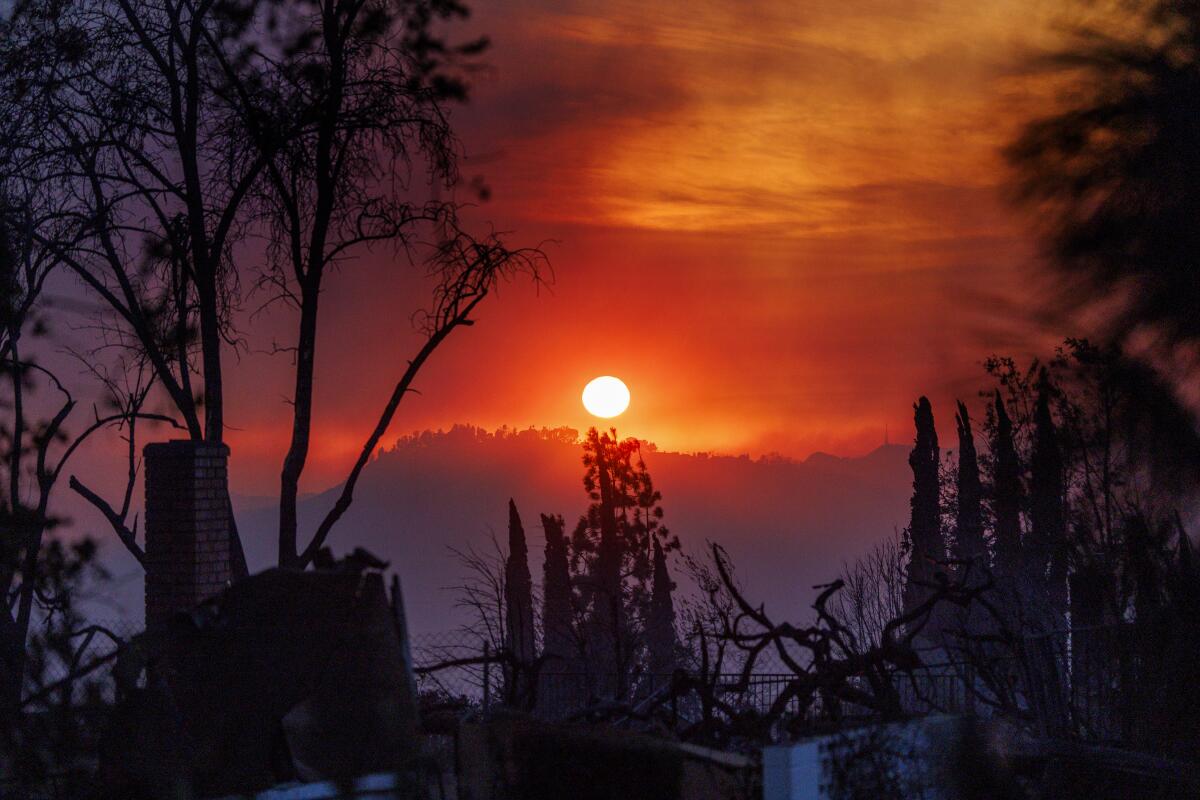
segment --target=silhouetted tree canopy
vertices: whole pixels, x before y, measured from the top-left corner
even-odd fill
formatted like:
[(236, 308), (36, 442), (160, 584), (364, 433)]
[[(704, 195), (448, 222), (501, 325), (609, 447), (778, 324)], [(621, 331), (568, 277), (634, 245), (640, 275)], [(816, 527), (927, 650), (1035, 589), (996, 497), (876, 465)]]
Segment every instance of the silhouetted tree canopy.
[(1054, 63), (1077, 77), (1063, 108), (1028, 125), (1006, 153), (1017, 171), (1017, 199), (1035, 210), (1053, 265), (1067, 281), (1059, 298), (1070, 308), (1098, 301), (1114, 301), (1105, 323), (1105, 335), (1119, 342), (1148, 324), (1170, 344), (1200, 339), (1200, 186), (1200, 118), (1200, 4), (1192, 0), (1143, 0), (1120, 7), (1128, 15), (1118, 31), (1079, 30)]
[[(656, 490), (641, 454), (641, 443), (634, 438), (619, 440), (615, 429), (602, 433), (591, 427), (583, 442), (584, 487), (591, 501), (586, 514), (581, 517), (571, 537), (571, 563), (577, 578), (579, 608), (586, 609), (587, 618), (581, 635), (588, 657), (605, 681), (615, 680), (615, 685), (602, 690), (608, 695), (622, 697), (631, 686), (635, 671), (644, 660), (650, 623), (665, 625), (667, 584), (659, 583), (658, 618), (653, 618), (654, 550), (656, 544), (664, 554), (679, 549), (679, 542), (662, 523), (661, 494)], [(664, 628), (657, 635), (666, 637)]]
[[(473, 323), (472, 314), (500, 281), (524, 271), (537, 279), (540, 252), (507, 248), (496, 232), (474, 236), (459, 222), (460, 201), (439, 196), (459, 183), (460, 146), (449, 120), (449, 104), (466, 97), (466, 72), (487, 41), (453, 42), (452, 23), (467, 16), (467, 7), (453, 0), (243, 0), (196, 4), (181, 0), (23, 0), (0, 25), (0, 183), (46, 186), (29, 231), (34, 242), (99, 301), (100, 346), (127, 352), (146, 364), (193, 440), (224, 441), (224, 354), (244, 344), (235, 322), (254, 289), (261, 308), (279, 303), (295, 311), (294, 337), (279, 347), (294, 360), (291, 439), (280, 473), (279, 562), (297, 568), (309, 564), (353, 499), (354, 485), (424, 363), (450, 334)], [(396, 379), (335, 502), (303, 546), (296, 515), (298, 488), (311, 444), (320, 301), (328, 274), (374, 247), (385, 247), (426, 267), (428, 291), (408, 306), (421, 342)], [(106, 505), (91, 491), (76, 490), (104, 512)]]
[(958, 453), (956, 508), (955, 554), (958, 559), (970, 561), (986, 557), (987, 549), (984, 534), (982, 511), (982, 490), (976, 449), (969, 412), (966, 405), (960, 401), (957, 403), (956, 422), (959, 446)]
[(508, 553), (505, 564), (505, 578), (504, 585), (507, 645), (514, 657), (523, 663), (531, 663), (536, 657), (533, 598), (531, 574), (528, 565), (528, 552), (524, 529), (514, 501), (509, 499), (509, 512)]
[(1020, 563), (1021, 541), (1020, 513), (1022, 492), (1020, 476), (1021, 468), (1014, 441), (1013, 426), (1000, 391), (996, 389), (994, 396), (992, 434), (991, 440), (992, 492), (992, 511), (995, 521), (993, 544), (996, 562), (1000, 570), (1009, 575), (1016, 573)]
[(574, 607), (573, 603), (567, 539), (564, 530), (564, 522), (561, 516), (542, 514), (541, 520), (546, 541), (544, 555), (542, 590), (543, 608), (542, 613), (543, 653), (552, 659), (547, 661), (546, 671), (566, 671), (569, 667), (568, 661), (576, 655), (576, 640), (574, 634)]
[(1051, 396), (1054, 391), (1044, 370), (1040, 375), (1034, 419), (1034, 439), (1030, 462), (1030, 524), (1024, 552), (1030, 587), (1043, 594), (1054, 614), (1053, 627), (1061, 623), (1061, 614), (1065, 611), (1068, 550), (1065, 501), (1065, 467), (1061, 453), (1060, 436), (1051, 413)]
[(908, 460), (913, 472), (913, 495), (911, 501), (911, 518), (907, 533), (910, 558), (905, 589), (905, 610), (920, 606), (929, 594), (934, 574), (939, 569), (936, 565), (947, 560), (940, 522), (940, 481), (939, 477), (940, 453), (930, 400), (922, 396), (914, 406), (916, 439)]
[(656, 537), (652, 542), (653, 576), (649, 611), (646, 627), (649, 669), (654, 675), (670, 674), (675, 668), (677, 657), (676, 623), (674, 603), (672, 595), (675, 585), (670, 577), (664, 550)]
[(641, 607), (646, 602), (653, 569), (652, 542), (657, 540), (666, 552), (679, 549), (679, 542), (662, 523), (661, 493), (656, 490), (641, 454), (641, 443), (635, 439), (618, 440), (615, 430), (602, 433), (593, 428), (585, 435), (583, 462), (585, 469), (583, 483), (591, 501), (586, 514), (580, 519), (572, 539), (572, 553), (577, 566), (585, 566), (596, 578), (596, 590), (616, 595), (632, 592), (630, 600)]

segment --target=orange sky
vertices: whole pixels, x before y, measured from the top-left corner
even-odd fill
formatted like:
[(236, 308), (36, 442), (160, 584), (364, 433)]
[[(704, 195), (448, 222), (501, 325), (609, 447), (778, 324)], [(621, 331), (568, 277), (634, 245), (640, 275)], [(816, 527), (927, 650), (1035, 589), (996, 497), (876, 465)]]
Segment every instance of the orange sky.
[[(927, 392), (944, 415), (951, 397), (974, 398), (983, 357), (995, 351), (1025, 354), (1046, 340), (1016, 308), (1033, 296), (1031, 244), (998, 192), (1004, 177), (997, 152), (1046, 93), (1029, 71), (1028, 54), (1051, 43), (1062, 4), (1027, 0), (969, 3), (952, 0), (805, 2), (575, 2), (500, 0), (479, 7), (470, 27), (490, 34), (494, 45), (470, 106), (455, 112), (468, 157), (464, 176), (485, 175), (494, 197), (477, 212), (522, 243), (546, 242), (556, 279), (548, 291), (517, 282), (490, 299), (475, 328), (456, 333), (417, 383), (422, 394), (406, 399), (387, 440), (415, 429), (469, 422), (485, 426), (589, 425), (578, 398), (585, 380), (603, 373), (625, 378), (634, 400), (619, 429), (673, 449), (806, 455), (817, 448), (851, 455), (878, 445), (889, 425), (893, 441), (908, 439), (913, 399)], [(350, 264), (328, 282), (319, 358), (315, 446), (305, 486), (317, 490), (341, 479), (415, 345), (409, 318), (420, 299), (412, 268), (379, 253)], [(283, 399), (290, 378), (286, 362), (250, 352), (231, 368), (234, 488), (264, 494), (274, 492), (290, 416)], [(285, 318), (258, 319), (250, 344), (265, 348)]]

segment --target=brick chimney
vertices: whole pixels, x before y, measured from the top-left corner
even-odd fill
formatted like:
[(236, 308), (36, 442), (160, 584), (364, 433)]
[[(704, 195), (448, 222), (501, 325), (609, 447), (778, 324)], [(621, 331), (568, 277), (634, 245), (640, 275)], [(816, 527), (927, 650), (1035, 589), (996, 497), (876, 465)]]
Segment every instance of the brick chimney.
[(227, 486), (227, 462), (229, 450), (225, 445), (187, 440), (148, 444), (145, 448), (145, 619), (148, 627), (164, 622), (175, 612), (188, 609), (222, 590), (231, 578), (230, 559), (230, 520)]

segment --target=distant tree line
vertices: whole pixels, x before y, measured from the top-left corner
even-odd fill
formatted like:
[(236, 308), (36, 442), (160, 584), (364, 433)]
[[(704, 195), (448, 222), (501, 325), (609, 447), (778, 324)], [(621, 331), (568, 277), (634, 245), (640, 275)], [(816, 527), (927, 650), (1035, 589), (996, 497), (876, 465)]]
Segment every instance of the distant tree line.
[(535, 428), (531, 426), (523, 429), (502, 426), (493, 431), (477, 426), (459, 423), (452, 426), (447, 430), (423, 430), (399, 436), (391, 448), (384, 448), (379, 452), (384, 453), (423, 448), (442, 441), (466, 443), (517, 441), (546, 441), (575, 446), (580, 443), (580, 433), (578, 429), (565, 426)]

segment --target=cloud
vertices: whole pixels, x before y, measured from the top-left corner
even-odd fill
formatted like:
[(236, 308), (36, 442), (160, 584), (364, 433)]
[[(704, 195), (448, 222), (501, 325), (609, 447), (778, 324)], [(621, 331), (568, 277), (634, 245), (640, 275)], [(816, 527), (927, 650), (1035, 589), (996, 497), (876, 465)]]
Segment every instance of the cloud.
[[(1045, 90), (1025, 56), (1052, 40), (1057, 3), (1018, 0), (978, 3), (939, 0), (614, 2), (513, 0), (480, 4), (471, 26), (494, 40), (489, 69), (476, 75), (473, 101), (454, 115), (467, 152), (463, 176), (486, 175), (495, 198), (475, 213), (525, 244), (556, 238), (550, 252), (559, 280), (552, 295), (510, 285), (486, 304), (477, 326), (455, 337), (422, 374), (419, 394), (405, 398), (396, 431), (468, 421), (484, 425), (587, 425), (577, 395), (585, 380), (599, 374), (620, 374), (638, 398), (622, 428), (678, 449), (781, 451), (803, 456), (813, 446), (852, 452), (877, 442), (885, 423), (900, 435), (910, 423), (912, 397), (930, 392), (941, 407), (976, 384), (979, 358), (997, 349), (1021, 355), (1027, 329), (1012, 298), (1031, 291), (1019, 268), (1031, 259), (1030, 245), (998, 196), (1005, 177), (996, 153)], [(337, 481), (415, 344), (403, 308), (412, 291), (394, 265), (377, 253), (339, 276), (322, 302), (325, 329), (319, 350), (316, 446), (306, 489)], [(287, 436), (286, 406), (262, 402), (287, 394), (287, 370), (246, 361), (234, 424)], [(282, 445), (262, 447), (235, 460), (236, 468), (272, 486)]]
[(996, 150), (1010, 137), (1017, 119), (1005, 111), (1026, 68), (1020, 53), (1052, 35), (1053, 5), (1024, 0), (979, 5), (942, 1), (827, 3), (759, 2), (704, 2), (649, 4), (626, 2), (522, 3), (510, 13), (485, 17), (480, 26), (495, 25), (495, 80), (479, 88), (473, 138), (503, 149), (505, 162), (490, 169), (505, 211), (529, 218), (670, 230), (739, 230), (765, 236), (808, 236), (913, 225), (927, 227), (904, 196), (892, 210), (857, 203), (870, 186), (896, 182), (963, 187), (943, 208), (959, 208), (1002, 180)]

